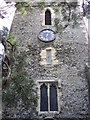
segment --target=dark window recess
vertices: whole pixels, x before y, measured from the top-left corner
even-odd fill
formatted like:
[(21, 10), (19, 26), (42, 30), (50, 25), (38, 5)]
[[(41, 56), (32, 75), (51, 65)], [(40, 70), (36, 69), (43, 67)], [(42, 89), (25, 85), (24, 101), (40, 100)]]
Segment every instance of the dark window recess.
[(51, 25), (51, 12), (48, 10), (46, 10), (45, 15), (45, 25)]
[(50, 87), (50, 111), (58, 111), (57, 96), (57, 90), (56, 86), (52, 84)]
[(48, 101), (47, 90), (47, 86), (44, 84), (43, 84), (40, 89), (40, 111), (48, 111)]

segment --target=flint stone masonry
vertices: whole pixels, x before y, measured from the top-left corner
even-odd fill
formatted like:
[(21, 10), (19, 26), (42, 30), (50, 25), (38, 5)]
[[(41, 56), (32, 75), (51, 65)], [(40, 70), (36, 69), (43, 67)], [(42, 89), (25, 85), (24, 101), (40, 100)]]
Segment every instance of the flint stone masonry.
[[(60, 102), (61, 104), (59, 114), (53, 114), (53, 115), (49, 113), (47, 114), (42, 114), (38, 116), (38, 119), (43, 120), (44, 120), (45, 116), (47, 117), (50, 116), (58, 120), (61, 118), (82, 118), (83, 120), (89, 116), (88, 109), (89, 109), (88, 90), (88, 86), (85, 72), (85, 68), (86, 64), (88, 61), (88, 47), (85, 36), (85, 32), (84, 34), (81, 27), (80, 27), (73, 29), (71, 27), (67, 27), (67, 28), (61, 36), (58, 32), (56, 35), (56, 39), (52, 42), (47, 43), (43, 42), (38, 39), (38, 35), (41, 30), (45, 28), (50, 28), (54, 30), (55, 30), (55, 26), (42, 26), (42, 21), (40, 15), (42, 11), (39, 7), (34, 7), (32, 10), (27, 7), (27, 14), (26, 16), (22, 16), (20, 12), (16, 12), (11, 31), (11, 34), (16, 36), (19, 42), (19, 50), (24, 50), (26, 51), (28, 56), (27, 59), (27, 64), (26, 68), (29, 74), (29, 78), (35, 80), (35, 81), (40, 80), (57, 80), (57, 79), (61, 80), (61, 91)], [(55, 57), (58, 62), (58, 64), (52, 65), (47, 66), (43, 64), (40, 64), (42, 59), (41, 55), (43, 50), (47, 49), (49, 47), (55, 49)]]

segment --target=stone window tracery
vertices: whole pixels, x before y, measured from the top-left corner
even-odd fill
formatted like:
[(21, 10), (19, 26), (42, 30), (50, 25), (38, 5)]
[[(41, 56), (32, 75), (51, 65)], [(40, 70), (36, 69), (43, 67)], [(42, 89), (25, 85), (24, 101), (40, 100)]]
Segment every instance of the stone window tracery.
[(40, 111), (58, 111), (57, 97), (57, 86), (56, 85), (52, 83), (47, 83), (45, 86), (45, 83), (41, 85), (40, 88)]
[(38, 103), (38, 108), (37, 109), (39, 113), (45, 113), (52, 112), (50, 113), (54, 112), (58, 112), (60, 109), (60, 99), (59, 101), (60, 95), (60, 90), (59, 92), (60, 88), (59, 90), (60, 84), (57, 80), (40, 80), (38, 81), (37, 79), (38, 84), (37, 82), (38, 88), (37, 89), (39, 90), (37, 90), (39, 98)]

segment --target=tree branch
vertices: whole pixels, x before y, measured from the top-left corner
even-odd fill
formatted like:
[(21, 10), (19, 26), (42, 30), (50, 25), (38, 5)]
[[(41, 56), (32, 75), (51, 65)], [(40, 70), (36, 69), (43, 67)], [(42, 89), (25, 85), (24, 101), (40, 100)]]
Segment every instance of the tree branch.
[(3, 84), (4, 85), (6, 85), (6, 83), (9, 77), (10, 77), (11, 71), (10, 67), (6, 61), (3, 61), (3, 65), (4, 63), (7, 68), (8, 72), (6, 77), (4, 77), (4, 81), (5, 80)]

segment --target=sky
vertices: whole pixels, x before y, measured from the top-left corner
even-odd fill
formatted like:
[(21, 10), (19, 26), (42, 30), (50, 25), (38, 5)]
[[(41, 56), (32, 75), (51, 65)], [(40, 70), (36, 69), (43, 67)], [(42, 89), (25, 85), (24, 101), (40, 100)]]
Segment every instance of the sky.
[[(3, 16), (6, 17), (2, 19), (0, 16), (0, 30), (4, 29), (3, 28), (3, 26), (7, 27), (8, 29), (9, 30), (10, 30), (12, 22), (14, 17), (15, 11), (16, 9), (14, 5), (15, 5), (14, 1), (12, 4), (8, 4), (8, 7), (6, 4), (4, 1), (5, 0), (0, 0), (0, 12), (2, 10), (6, 10), (7, 12), (7, 14)], [(1, 57), (4, 53), (4, 47), (0, 41), (0, 63), (1, 65), (2, 57)]]
[(2, 27), (4, 26), (8, 28), (9, 31), (14, 17), (15, 11), (16, 9), (14, 5), (16, 4), (13, 2), (11, 3), (13, 4), (8, 4), (8, 5), (3, 1), (5, 0), (0, 0), (0, 10), (6, 10), (7, 12), (7, 14), (3, 16), (6, 17), (2, 19), (1, 17), (0, 20), (0, 29), (4, 28)]

